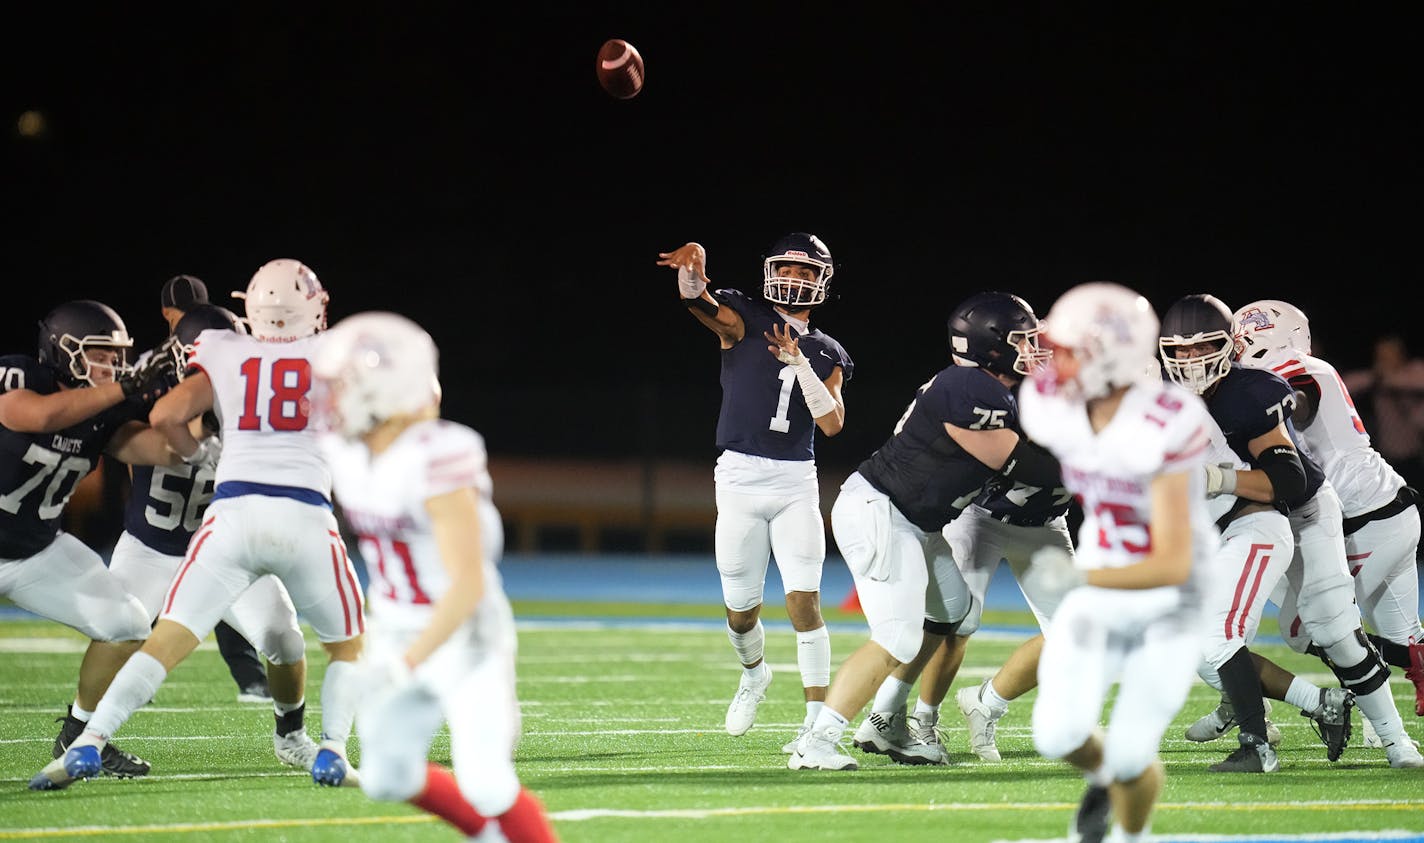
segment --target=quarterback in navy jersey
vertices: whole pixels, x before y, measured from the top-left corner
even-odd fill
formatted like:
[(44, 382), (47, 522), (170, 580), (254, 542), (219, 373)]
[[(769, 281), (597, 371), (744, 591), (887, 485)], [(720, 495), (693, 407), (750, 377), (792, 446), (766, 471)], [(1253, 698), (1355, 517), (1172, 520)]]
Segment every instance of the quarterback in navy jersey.
[(715, 471), (717, 510), (715, 550), (723, 591), (729, 638), (743, 668), (739, 687), (727, 711), (724, 728), (733, 736), (749, 731), (773, 674), (764, 660), (764, 630), (759, 618), (769, 557), (775, 558), (785, 590), (788, 614), (798, 639), (797, 651), (806, 708), (803, 733), (822, 706), (830, 676), (830, 639), (820, 612), (820, 583), (825, 554), (825, 527), (821, 516), (814, 450), (815, 429), (830, 437), (841, 431), (846, 413), (841, 390), (852, 374), (853, 363), (841, 344), (809, 324), (813, 310), (826, 302), (835, 266), (827, 246), (815, 235), (793, 232), (775, 243), (764, 258), (761, 300), (732, 289), (708, 290), (705, 248), (693, 242), (661, 255), (657, 265), (677, 268), (680, 297), (690, 313), (720, 339), (722, 400), (715, 440), (721, 452)]
[[(969, 613), (971, 599), (941, 529), (982, 493), (986, 484), (998, 477), (1034, 485), (1056, 485), (1057, 461), (1016, 433), (1018, 410), (1010, 388), (1044, 359), (1037, 345), (1038, 320), (1027, 303), (1010, 293), (991, 292), (974, 295), (956, 308), (948, 323), (953, 363), (921, 386), (888, 440), (845, 481), (832, 510), (832, 532), (854, 580), (871, 638), (842, 664), (829, 689), (825, 706), (788, 760), (790, 769), (850, 770), (859, 765), (837, 747), (848, 721), (896, 668), (931, 654)], [(913, 740), (906, 746), (883, 750), (902, 763), (944, 763), (943, 746)]]
[[(82, 663), (73, 712), (85, 717), (96, 706), (102, 690), (148, 632), (148, 620), (139, 605), (104, 565), (99, 555), (59, 528), (61, 515), (78, 482), (96, 468), (101, 454), (131, 463), (170, 464), (178, 461), (161, 436), (141, 421), (173, 370), (172, 357), (162, 352), (142, 367), (128, 367), (125, 357), (133, 344), (119, 315), (100, 302), (81, 300), (59, 305), (40, 322), (38, 358), (16, 355), (0, 357), (0, 592), (21, 607), (84, 633), (91, 641)], [(140, 777), (149, 771), (146, 762), (116, 748), (102, 757), (105, 774)]]
[[(1272, 598), (1281, 608), (1282, 631), (1293, 648), (1303, 652), (1312, 642), (1324, 653), (1344, 688), (1324, 690), (1247, 651), (1243, 640), (1208, 655), (1207, 665), (1212, 668), (1241, 728), (1239, 750), (1212, 770), (1231, 772), (1271, 772), (1277, 760), (1266, 739), (1260, 691), (1298, 707), (1317, 724), (1331, 761), (1339, 757), (1350, 736), (1350, 709), (1357, 704), (1385, 743), (1393, 767), (1424, 767), (1424, 759), (1404, 735), (1404, 726), (1388, 687), (1388, 668), (1364, 635), (1347, 565), (1339, 498), (1318, 464), (1302, 448), (1291, 420), (1296, 401), (1293, 388), (1273, 372), (1244, 368), (1232, 361), (1234, 326), (1232, 311), (1214, 295), (1196, 294), (1177, 300), (1162, 319), (1160, 349), (1163, 370), (1169, 378), (1201, 395), (1232, 451), (1251, 468), (1208, 463), (1205, 468), (1208, 497), (1235, 494), (1239, 503), (1224, 517), (1227, 521), (1252, 511), (1252, 503), (1273, 506), (1288, 516), (1294, 539), (1293, 555)], [(1250, 556), (1237, 568), (1245, 582), (1253, 561)], [(1235, 590), (1223, 589), (1221, 600), (1239, 600)], [(1263, 583), (1263, 594), (1274, 584)]]

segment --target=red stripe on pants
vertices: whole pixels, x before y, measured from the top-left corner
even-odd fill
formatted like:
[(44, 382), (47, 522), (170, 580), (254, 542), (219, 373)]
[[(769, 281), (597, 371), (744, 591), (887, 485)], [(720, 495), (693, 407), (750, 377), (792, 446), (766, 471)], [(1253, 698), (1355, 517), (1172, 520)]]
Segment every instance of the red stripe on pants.
[[(211, 534), (211, 530), (200, 534), (193, 543), (187, 559), (170, 587), (163, 611), (164, 614), (170, 610), (177, 589), (187, 571), (195, 559), (202, 545)], [(200, 530), (207, 527), (213, 522), (214, 518), (210, 518), (202, 524)]]
[(345, 632), (348, 637), (351, 635), (352, 625), (348, 603), (347, 599), (342, 586), (341, 568), (337, 550), (337, 546), (334, 544), (330, 546), (334, 577), (342, 605), (345, 622)]

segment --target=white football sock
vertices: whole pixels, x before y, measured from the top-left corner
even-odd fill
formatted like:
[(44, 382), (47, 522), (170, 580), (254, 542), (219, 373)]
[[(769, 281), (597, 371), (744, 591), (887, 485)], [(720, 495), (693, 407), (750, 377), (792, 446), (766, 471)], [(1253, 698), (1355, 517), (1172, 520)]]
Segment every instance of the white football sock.
[(914, 714), (917, 719), (923, 722), (927, 717), (937, 722), (941, 705), (932, 705), (926, 702), (922, 699), (917, 699)]
[(93, 712), (86, 710), (81, 707), (77, 700), (71, 705), (70, 714), (76, 720), (87, 723), (91, 719)]
[(803, 722), (803, 726), (809, 727), (814, 724), (821, 710), (824, 706), (824, 701), (806, 701), (806, 714)]
[(1009, 702), (1001, 697), (994, 688), (991, 678), (982, 684), (979, 693), (979, 698), (989, 709), (992, 717), (996, 720), (1002, 717), (1007, 711), (1009, 707)]
[(738, 633), (727, 627), (728, 638), (737, 654), (740, 662), (744, 666), (760, 663), (764, 656), (764, 628), (759, 618), (754, 627), (746, 633)]
[(1361, 713), (1371, 724), (1384, 745), (1390, 745), (1401, 739), (1406, 739), (1404, 723), (1391, 695), (1388, 682), (1368, 694), (1356, 695), (1355, 702)]
[(803, 687), (812, 688), (822, 688), (829, 686), (831, 670), (830, 665), (831, 658), (829, 632), (824, 625), (814, 630), (797, 632), (797, 656)]
[(323, 680), (321, 697), (322, 717), (322, 740), (340, 743), (344, 746), (350, 734), (357, 704), (356, 696), (359, 692), (356, 663), (351, 661), (332, 661), (328, 666)]
[(1314, 712), (1320, 707), (1320, 688), (1297, 675), (1292, 681), (1286, 693), (1286, 702), (1299, 708), (1303, 711)]
[(829, 707), (823, 705), (812, 728), (812, 734), (818, 738), (827, 738), (833, 743), (838, 743), (848, 726), (848, 719)]
[[(117, 673), (88, 722), (84, 737), (74, 742), (96, 744), (107, 742), (135, 711), (150, 701), (166, 677), (166, 670), (158, 660), (141, 650), (134, 653)], [(97, 739), (87, 740), (92, 735)]]
[(903, 713), (911, 690), (911, 684), (906, 683), (892, 675), (886, 678), (876, 693), (872, 707), (873, 712), (886, 714)]

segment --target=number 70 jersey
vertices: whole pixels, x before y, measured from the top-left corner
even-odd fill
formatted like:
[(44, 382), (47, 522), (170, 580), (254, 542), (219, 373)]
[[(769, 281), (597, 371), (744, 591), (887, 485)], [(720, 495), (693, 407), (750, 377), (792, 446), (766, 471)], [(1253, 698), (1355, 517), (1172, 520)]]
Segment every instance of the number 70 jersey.
[(208, 330), (200, 334), (188, 363), (206, 373), (213, 388), (214, 408), (221, 425), (223, 446), (215, 483), (240, 482), (270, 484), (313, 490), (330, 499), (331, 476), (309, 423), (309, 392), (312, 385), (311, 359), (320, 335), (284, 342), (265, 342), (227, 330)]

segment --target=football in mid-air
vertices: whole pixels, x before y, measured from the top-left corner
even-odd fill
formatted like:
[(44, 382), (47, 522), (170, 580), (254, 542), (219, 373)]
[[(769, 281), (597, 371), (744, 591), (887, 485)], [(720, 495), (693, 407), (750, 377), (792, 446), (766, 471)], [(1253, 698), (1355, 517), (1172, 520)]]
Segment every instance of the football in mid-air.
[(623, 39), (609, 39), (600, 48), (597, 58), (597, 75), (601, 86), (611, 95), (619, 99), (629, 99), (638, 94), (644, 83), (644, 62), (637, 49)]

